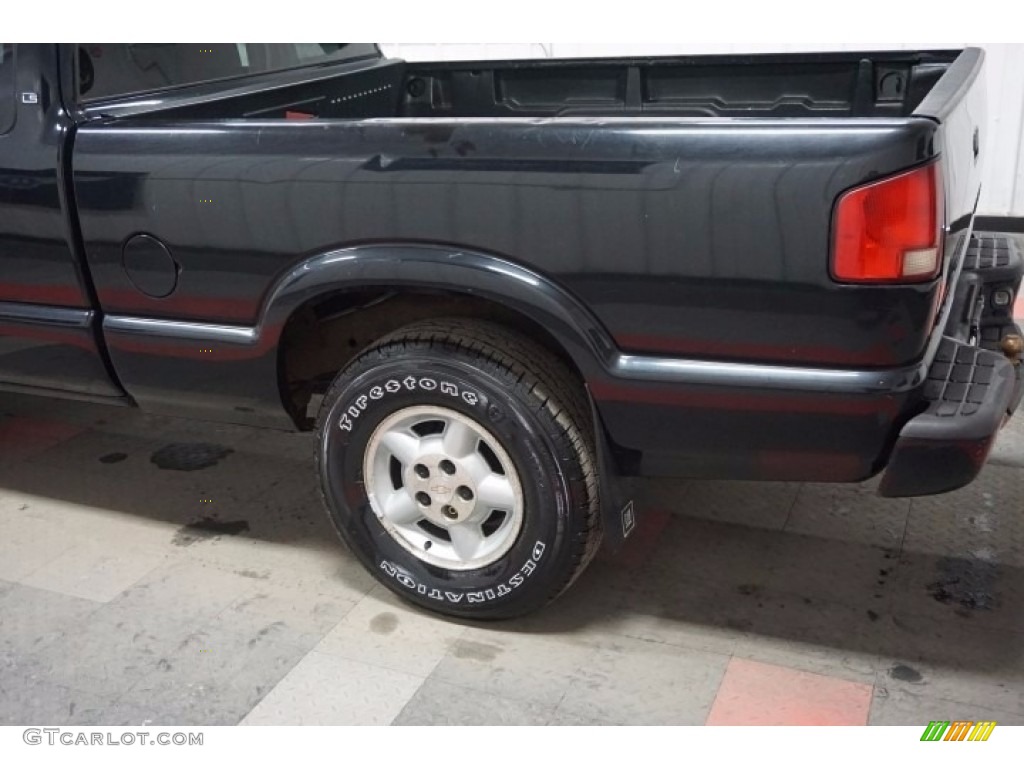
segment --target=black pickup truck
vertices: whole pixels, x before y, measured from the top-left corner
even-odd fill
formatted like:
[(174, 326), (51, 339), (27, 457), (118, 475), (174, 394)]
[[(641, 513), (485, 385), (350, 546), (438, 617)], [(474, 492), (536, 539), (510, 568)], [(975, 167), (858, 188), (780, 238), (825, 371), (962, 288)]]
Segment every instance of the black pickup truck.
[(618, 546), (637, 523), (624, 478), (649, 475), (855, 482), (880, 474), (881, 495), (936, 494), (974, 479), (999, 429), (1021, 401), (1020, 333), (1011, 316), (1022, 274), (1021, 247), (1013, 236), (973, 230), (986, 130), (981, 50), (424, 64), (385, 58), (374, 44), (15, 45), (0, 45), (0, 389), (131, 405), (160, 413), (312, 432), (324, 501), (341, 536), (381, 582), (421, 606), (463, 617), (502, 618), (536, 609), (566, 590), (605, 540)]

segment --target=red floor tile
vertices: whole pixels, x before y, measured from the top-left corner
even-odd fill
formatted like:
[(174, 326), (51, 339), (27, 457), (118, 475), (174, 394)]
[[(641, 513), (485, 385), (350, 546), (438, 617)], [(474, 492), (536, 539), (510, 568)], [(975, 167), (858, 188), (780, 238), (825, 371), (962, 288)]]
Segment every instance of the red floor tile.
[(706, 723), (710, 725), (866, 725), (872, 696), (872, 686), (734, 657), (730, 662)]
[(71, 423), (43, 420), (17, 416), (0, 421), (0, 459), (9, 460), (21, 460), (30, 458), (84, 431), (85, 427)]

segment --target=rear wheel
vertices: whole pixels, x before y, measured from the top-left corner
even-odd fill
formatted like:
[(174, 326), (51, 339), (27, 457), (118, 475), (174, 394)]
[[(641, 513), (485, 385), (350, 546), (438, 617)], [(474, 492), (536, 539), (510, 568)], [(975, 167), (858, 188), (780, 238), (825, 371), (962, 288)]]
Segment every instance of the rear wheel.
[(582, 384), (573, 372), (545, 348), (499, 325), (453, 318), (422, 322), (403, 328), (376, 343), (339, 374), (322, 402), (318, 426), (318, 466), (325, 503), (338, 532), (368, 569), (390, 589), (421, 606), (450, 615), (475, 618), (507, 618), (536, 610), (563, 592), (585, 568), (601, 541), (592, 431)]

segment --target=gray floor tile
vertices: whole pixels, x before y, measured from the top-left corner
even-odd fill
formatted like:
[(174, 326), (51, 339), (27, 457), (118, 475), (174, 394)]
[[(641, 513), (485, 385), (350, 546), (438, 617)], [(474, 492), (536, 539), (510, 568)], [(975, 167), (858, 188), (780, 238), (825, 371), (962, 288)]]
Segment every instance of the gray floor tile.
[(555, 706), (597, 651), (590, 645), (546, 638), (541, 636), (503, 631), (496, 624), (494, 629), (469, 628), (452, 644), (451, 648), (434, 670), (431, 678), (488, 693), (503, 698), (532, 702), (541, 707)]
[(982, 470), (978, 480), (962, 489), (946, 494), (913, 499), (903, 549), (908, 552), (978, 558), (1009, 566), (1024, 567), (1024, 515), (1019, 513), (1024, 507), (1024, 485), (1021, 468), (989, 465)]
[(314, 651), (307, 655), (241, 722), (245, 725), (387, 725), (399, 714), (423, 682), (421, 677)]
[(765, 592), (748, 604), (749, 609), (747, 629), (732, 648), (736, 656), (864, 683), (873, 682), (879, 663), (883, 614), (875, 614), (874, 620), (864, 609), (776, 592)]
[(735, 523), (755, 528), (782, 529), (792, 508), (800, 486), (796, 483), (770, 483), (699, 480), (690, 481), (651, 479), (637, 485), (636, 501), (640, 509), (665, 509), (671, 513), (720, 522)]
[(39, 650), (24, 657), (26, 666), (39, 679), (110, 697), (116, 697), (128, 691), (138, 680), (166, 663), (166, 659), (191, 631), (187, 626), (154, 610), (125, 612), (105, 606), (74, 626), (66, 628), (60, 637)]
[(352, 601), (358, 601), (379, 583), (361, 565), (352, 554), (333, 538), (324, 540), (314, 545), (309, 542), (299, 545), (239, 536), (204, 541), (188, 548), (189, 558), (207, 567), (213, 567), (245, 578), (262, 580), (279, 586), (326, 594)]
[(785, 527), (785, 531), (825, 539), (857, 543), (898, 550), (905, 532), (910, 506), (910, 499), (887, 499), (876, 495), (877, 482), (856, 484), (803, 484)]
[(665, 528), (637, 581), (638, 588), (652, 587), (659, 590), (664, 586), (683, 582), (698, 583), (712, 583), (730, 587), (745, 585), (763, 585), (771, 569), (773, 552), (780, 540), (780, 533), (683, 517), (675, 517)]
[(916, 726), (923, 730), (933, 720), (951, 721), (960, 720), (975, 721), (990, 720), (1004, 726), (1024, 726), (1024, 714), (1008, 712), (1004, 709), (997, 709), (909, 692), (904, 690), (876, 686), (869, 716), (869, 725)]
[(249, 594), (253, 588), (253, 579), (200, 561), (182, 559), (159, 566), (109, 602), (110, 607), (127, 615), (135, 611), (144, 616), (158, 611), (165, 619), (177, 621), (191, 630), (219, 614), (235, 602)]
[(13, 470), (40, 453), (72, 437), (82, 431), (84, 427), (44, 415), (15, 414), (11, 416), (0, 417), (0, 466)]
[(1007, 713), (1024, 714), (1024, 635), (1017, 633), (988, 631), (968, 623), (957, 624), (914, 616), (894, 616), (883, 619), (884, 645), (876, 678), (876, 686), (976, 705)]
[[(105, 543), (112, 551), (139, 549), (177, 553), (181, 550), (173, 544), (174, 534), (181, 524), (103, 506), (92, 506), (84, 496), (76, 504), (61, 498), (52, 498), (15, 493), (6, 497), (0, 495), (0, 518), (10, 521), (20, 519), (40, 532), (45, 531), (49, 541), (55, 543), (75, 543), (76, 547), (89, 541)], [(32, 473), (49, 474), (52, 478), (54, 469), (34, 467), (28, 469)], [(60, 470), (61, 479), (70, 473), (69, 485), (77, 482), (76, 473)], [(67, 495), (75, 495), (70, 490)]]
[(19, 500), (19, 507), (27, 503), (28, 509), (73, 532), (84, 533), (81, 526), (68, 525), (61, 515), (61, 510), (87, 508), (105, 510), (104, 516), (116, 515), (180, 525), (185, 523), (200, 509), (199, 498), (194, 494), (185, 495), (174, 483), (163, 477), (142, 477), (115, 464), (107, 468), (107, 472), (95, 472), (75, 464), (58, 468), (48, 465), (21, 461), (18, 465), (0, 465), (0, 487), (12, 495), (35, 497)]
[(546, 724), (550, 726), (589, 727), (605, 727), (617, 725), (616, 723), (601, 721), (591, 716), (556, 710), (556, 711), (549, 719)]
[(97, 602), (16, 584), (8, 584), (0, 595), (0, 669), (9, 669), (25, 663), (28, 656), (39, 652), (66, 634), (75, 632), (101, 605)]
[(101, 429), (92, 428), (32, 457), (28, 463), (63, 469), (69, 468), (84, 469), (97, 473), (111, 481), (122, 478), (129, 472), (135, 476), (155, 475), (159, 470), (150, 461), (152, 453), (167, 442), (158, 432), (144, 436), (132, 436), (108, 432)]
[[(602, 645), (609, 636), (624, 635), (631, 615), (626, 604), (636, 599), (636, 569), (630, 565), (621, 565), (614, 558), (596, 558), (568, 592), (566, 592), (543, 610), (499, 624), (502, 630), (533, 635), (562, 642)], [(480, 628), (487, 629), (489, 625), (481, 624)]]
[(1024, 468), (1024, 420), (1018, 416), (1014, 418), (1000, 431), (989, 457), (990, 463), (1020, 468)]
[(239, 724), (258, 702), (261, 696), (232, 689), (202, 687), (166, 689), (151, 695), (127, 694), (110, 709), (100, 714), (100, 724), (125, 726), (134, 725), (171, 725), (180, 727), (195, 726), (231, 726)]
[(257, 578), (251, 591), (226, 608), (209, 626), (232, 631), (238, 634), (255, 634), (269, 624), (278, 622), (304, 638), (303, 643), (317, 643), (341, 621), (355, 606), (356, 602), (343, 595), (309, 591), (293, 587), (283, 586)]
[(20, 494), (12, 495), (8, 493), (0, 504), (0, 577), (8, 581), (16, 582), (56, 559), (72, 546), (73, 540), (64, 534), (60, 527), (48, 521), (20, 514), (19, 509), (32, 503), (33, 499)]
[(431, 615), (407, 605), (382, 587), (378, 587), (360, 601), (323, 639), (316, 648), (317, 651), (424, 677), (428, 676), (466, 629), (462, 625)]
[[(0, 410), (27, 418), (73, 424), (0, 465), (0, 720), (123, 725), (253, 723), (519, 722), (575, 725), (703, 721), (728, 654), (877, 685), (871, 722), (920, 725), (946, 715), (1020, 724), (1024, 712), (1024, 505), (1024, 418), (1014, 418), (977, 483), (953, 494), (910, 501), (874, 497), (877, 481), (851, 486), (638, 480), (634, 491), (642, 506), (669, 518), (658, 534), (618, 559), (603, 553), (573, 589), (545, 611), (510, 622), (482, 625), (439, 619), (411, 608), (380, 587), (338, 540), (316, 496), (310, 461), (313, 438), (11, 395)], [(214, 467), (193, 472), (160, 471), (150, 460), (153, 450), (173, 442), (219, 443), (234, 451)]]
[(1024, 568), (976, 558), (914, 553), (903, 553), (896, 571), (890, 605), (892, 612), (898, 615), (914, 615), (971, 627), (975, 630), (1012, 630), (1024, 633)]
[(306, 654), (312, 645), (306, 637), (292, 631), (281, 622), (269, 622), (256, 632), (245, 635), (220, 628), (197, 631), (167, 654), (120, 699), (122, 703), (136, 705), (137, 713), (156, 722), (161, 718), (173, 718), (173, 722), (188, 724), (230, 725), (238, 723), (259, 701), (271, 691)]
[(52, 561), (36, 569), (20, 580), (23, 584), (74, 596), (104, 602), (111, 600), (151, 571), (175, 557), (171, 552), (148, 549), (136, 546), (124, 546), (124, 542), (84, 539), (70, 547)]
[(684, 648), (730, 654), (744, 631), (751, 626), (751, 602), (757, 600), (760, 589), (739, 589), (711, 583), (667, 582), (662, 584), (650, 584), (647, 589), (628, 594), (612, 615), (614, 631), (620, 636), (668, 644)]
[(615, 647), (601, 650), (586, 665), (558, 705), (557, 713), (569, 713), (595, 721), (631, 725), (702, 725), (709, 712), (729, 660), (727, 655), (676, 648), (662, 644), (626, 639)]
[[(205, 498), (213, 501), (207, 507), (215, 511), (220, 500), (252, 499), (263, 494), (282, 478), (294, 475), (307, 477), (307, 487), (314, 487), (315, 479), (312, 464), (312, 452), (301, 463), (284, 457), (251, 453), (244, 444), (232, 446), (219, 443), (216, 431), (188, 440), (176, 440), (160, 431), (144, 437), (113, 434), (109, 432), (91, 430), (80, 434), (32, 457), (30, 463), (63, 469), (67, 467), (86, 468), (102, 477), (111, 485), (122, 484), (127, 477), (144, 487), (161, 486), (170, 495), (185, 500)], [(191, 470), (166, 469), (151, 461), (155, 452), (170, 445), (187, 445), (196, 443), (223, 448), (227, 453), (209, 466)], [(125, 459), (105, 464), (99, 460), (112, 454), (125, 454)]]
[(93, 693), (72, 689), (47, 680), (37, 680), (27, 676), (7, 673), (0, 676), (0, 725), (43, 726), (94, 725), (102, 714), (113, 706), (113, 700)]
[(546, 709), (527, 702), (502, 698), (475, 690), (449, 684), (429, 678), (417, 691), (394, 721), (394, 725), (490, 725), (497, 726), (520, 725), (545, 725), (554, 715), (554, 707)]
[(788, 535), (776, 542), (773, 552), (768, 559), (771, 571), (765, 582), (766, 587), (770, 590), (816, 600), (847, 605), (854, 608), (877, 610), (888, 602), (894, 571), (898, 561), (895, 552), (853, 542), (837, 541), (802, 535)]

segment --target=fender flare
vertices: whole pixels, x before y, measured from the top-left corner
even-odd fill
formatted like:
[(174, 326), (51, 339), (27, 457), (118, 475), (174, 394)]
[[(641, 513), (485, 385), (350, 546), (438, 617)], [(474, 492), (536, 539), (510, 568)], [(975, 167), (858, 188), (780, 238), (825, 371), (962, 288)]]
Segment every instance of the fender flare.
[(505, 258), (470, 250), (430, 244), (368, 244), (347, 247), (314, 256), (299, 263), (278, 281), (266, 299), (259, 323), (259, 334), (264, 342), (278, 344), (279, 335), (292, 314), (306, 302), (333, 291), (349, 291), (364, 287), (429, 289), (473, 296), (489, 300), (531, 318), (545, 327), (570, 357), (587, 380), (610, 367), (616, 355), (616, 346), (611, 336), (589, 309), (565, 289), (547, 277)]
[[(472, 250), (431, 244), (368, 244), (347, 247), (314, 256), (296, 265), (279, 281), (269, 295), (260, 322), (261, 336), (265, 333), (275, 335), (266, 341), (277, 345), (280, 333), (289, 319), (305, 302), (334, 291), (373, 287), (432, 289), (484, 298), (529, 317), (546, 328), (573, 361), (587, 383), (606, 375), (618, 353), (614, 341), (598, 319), (573, 295), (548, 278), (508, 259)], [(606, 546), (615, 551), (620, 548), (636, 523), (631, 502), (626, 504), (619, 466), (589, 386), (585, 389), (591, 407), (599, 473), (599, 487)]]

